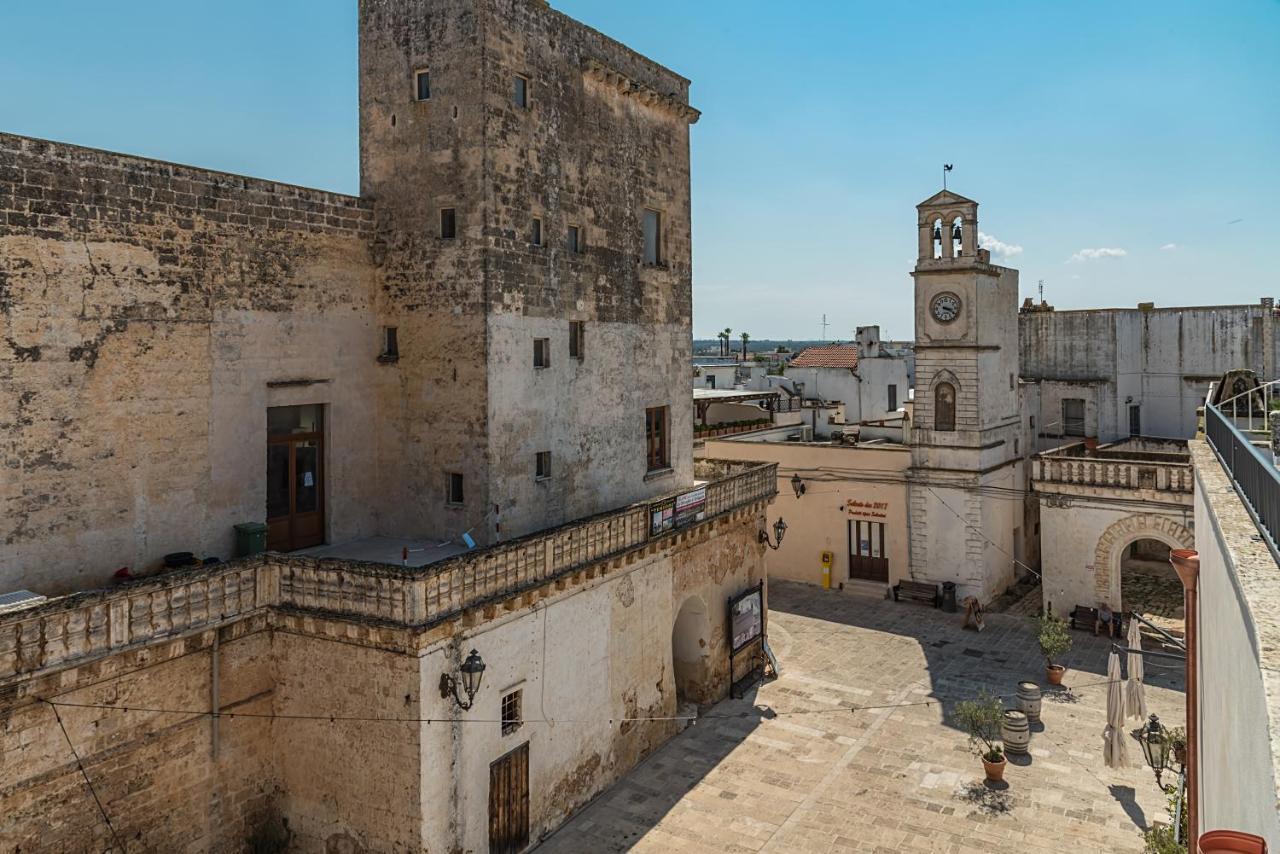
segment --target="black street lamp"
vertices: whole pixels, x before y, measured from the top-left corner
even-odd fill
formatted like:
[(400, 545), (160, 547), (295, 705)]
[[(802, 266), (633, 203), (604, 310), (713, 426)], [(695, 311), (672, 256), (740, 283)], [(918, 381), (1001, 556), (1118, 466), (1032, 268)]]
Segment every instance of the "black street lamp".
[(790, 483), (795, 493), (796, 498), (799, 499), (806, 491), (806, 487), (803, 481), (797, 473), (791, 478)]
[[(442, 698), (452, 697), (461, 709), (467, 710), (471, 708), (474, 697), (478, 691), (486, 665), (477, 651), (473, 649), (460, 667), (461, 679), (456, 678), (447, 673), (441, 673), (440, 690)], [(465, 701), (458, 695), (459, 682), (466, 695)]]
[(1167, 767), (1170, 746), (1167, 731), (1155, 714), (1151, 714), (1149, 720), (1138, 734), (1145, 760), (1156, 776), (1158, 786), (1163, 790), (1162, 774)]
[(758, 535), (758, 541), (763, 544), (767, 544), (770, 548), (775, 550), (779, 548), (788, 526), (780, 517), (773, 527), (774, 533), (774, 541), (771, 542), (767, 531), (761, 530)]

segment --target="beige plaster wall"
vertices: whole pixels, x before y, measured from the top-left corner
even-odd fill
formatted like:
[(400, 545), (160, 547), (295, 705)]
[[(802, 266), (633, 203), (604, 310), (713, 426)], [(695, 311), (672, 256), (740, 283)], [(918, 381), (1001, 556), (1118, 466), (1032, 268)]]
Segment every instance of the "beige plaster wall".
[[(700, 453), (710, 458), (778, 462), (778, 494), (769, 510), (769, 532), (779, 517), (789, 525), (781, 549), (766, 552), (769, 575), (818, 585), (822, 583), (821, 552), (831, 550), (834, 560), (831, 575), (833, 588), (849, 580), (849, 520), (859, 518), (885, 523), (885, 552), (889, 560), (889, 585), (909, 576), (907, 487), (905, 475), (910, 463), (910, 450), (904, 446), (864, 447), (810, 443), (768, 443), (709, 438)], [(790, 479), (798, 473), (806, 484), (806, 493), (797, 500)], [(884, 504), (885, 508), (850, 508), (848, 502), (860, 502), (864, 505)]]

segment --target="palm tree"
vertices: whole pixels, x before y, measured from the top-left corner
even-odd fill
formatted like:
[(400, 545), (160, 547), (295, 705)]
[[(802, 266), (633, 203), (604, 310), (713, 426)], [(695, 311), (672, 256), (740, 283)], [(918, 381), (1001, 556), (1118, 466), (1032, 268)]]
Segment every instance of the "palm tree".
[(721, 339), (721, 357), (727, 356), (728, 352), (728, 343), (732, 334), (732, 330), (727, 327), (717, 336)]
[(747, 346), (749, 339), (749, 334), (745, 332), (741, 333), (742, 347), (742, 359), (745, 363), (747, 359)]

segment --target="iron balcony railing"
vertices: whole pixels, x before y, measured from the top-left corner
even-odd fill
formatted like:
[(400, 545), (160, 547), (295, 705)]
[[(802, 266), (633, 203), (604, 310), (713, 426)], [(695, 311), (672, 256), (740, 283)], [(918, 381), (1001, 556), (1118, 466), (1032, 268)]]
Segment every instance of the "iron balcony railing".
[[(1280, 476), (1269, 450), (1265, 452), (1254, 444), (1216, 404), (1205, 403), (1205, 432), (1207, 440), (1236, 485), (1237, 490), (1276, 559), (1280, 562), (1280, 551), (1277, 547), (1280, 531)], [(1223, 403), (1229, 411), (1232, 400)]]

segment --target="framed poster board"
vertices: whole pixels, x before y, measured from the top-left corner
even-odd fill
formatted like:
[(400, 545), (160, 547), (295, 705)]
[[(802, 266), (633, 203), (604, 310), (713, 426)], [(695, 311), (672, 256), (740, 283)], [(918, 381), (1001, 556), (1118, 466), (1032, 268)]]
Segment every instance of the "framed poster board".
[(656, 536), (701, 521), (705, 518), (706, 498), (706, 487), (700, 487), (694, 490), (649, 505), (650, 519), (650, 536)]
[(731, 647), (731, 655), (735, 655), (762, 637), (764, 623), (762, 585), (756, 585), (729, 599), (729, 612)]
[(650, 536), (656, 536), (674, 529), (675, 525), (675, 498), (670, 498), (649, 505), (650, 519)]

